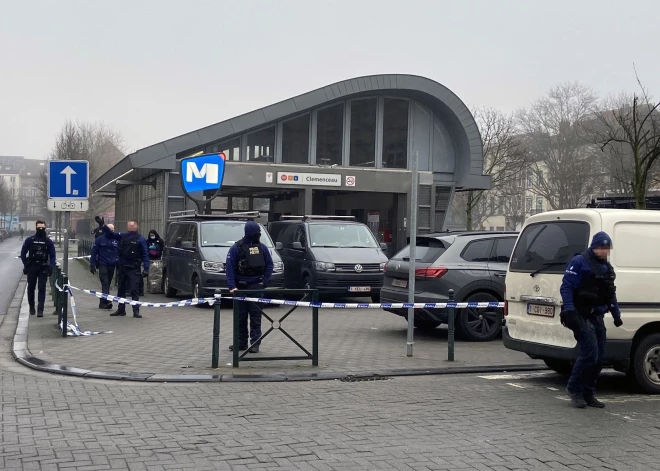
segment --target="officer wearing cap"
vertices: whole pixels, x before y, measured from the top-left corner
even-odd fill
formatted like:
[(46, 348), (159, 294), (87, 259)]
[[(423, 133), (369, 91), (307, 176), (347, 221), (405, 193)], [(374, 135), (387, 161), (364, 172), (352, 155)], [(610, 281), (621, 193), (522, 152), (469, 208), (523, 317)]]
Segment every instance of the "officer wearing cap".
[[(90, 255), (90, 272), (96, 275), (96, 270), (99, 269), (99, 278), (101, 283), (102, 293), (109, 294), (110, 284), (115, 273), (115, 269), (118, 259), (118, 252), (119, 242), (115, 239), (111, 239), (101, 231), (101, 235), (96, 238), (92, 247)], [(106, 309), (111, 310), (113, 306), (112, 302), (106, 299), (99, 299), (99, 309)], [(114, 224), (108, 224), (107, 226), (110, 231), (114, 231)]]
[[(52, 273), (56, 264), (56, 253), (54, 243), (46, 236), (46, 225), (44, 221), (36, 221), (36, 234), (26, 238), (23, 244), (20, 257), (24, 266), (23, 273), (27, 275), (27, 293), (30, 315), (37, 314), (37, 317), (43, 317), (46, 289), (46, 283), (47, 279)], [(38, 289), (38, 297), (36, 311), (34, 295), (35, 287)]]
[(612, 239), (604, 232), (598, 232), (594, 236), (588, 249), (574, 257), (567, 265), (560, 290), (563, 304), (560, 316), (562, 325), (572, 330), (578, 345), (578, 357), (574, 364), (567, 386), (567, 390), (573, 406), (577, 408), (593, 407), (601, 408), (605, 405), (595, 397), (596, 382), (603, 366), (606, 341), (606, 330), (604, 322), (604, 313), (611, 312), (616, 327), (620, 327), (623, 323), (615, 292), (615, 273), (608, 260), (612, 245)]
[[(246, 290), (255, 290), (262, 289), (268, 284), (273, 271), (273, 260), (267, 247), (260, 242), (261, 228), (255, 221), (248, 221), (244, 228), (244, 237), (233, 245), (228, 252), (226, 260), (226, 277), (229, 291), (234, 293), (237, 289)], [(239, 350), (247, 350), (249, 337), (251, 341), (250, 353), (259, 353), (259, 346), (258, 341), (261, 336), (261, 312), (255, 303), (239, 302)], [(248, 336), (248, 316), (250, 321), (250, 330)], [(233, 350), (232, 344), (229, 349)]]

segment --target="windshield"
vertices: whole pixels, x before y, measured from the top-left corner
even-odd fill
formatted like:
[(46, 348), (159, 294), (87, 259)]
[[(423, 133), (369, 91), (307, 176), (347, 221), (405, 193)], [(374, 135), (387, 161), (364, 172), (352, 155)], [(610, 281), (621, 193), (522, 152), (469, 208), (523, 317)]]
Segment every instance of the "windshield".
[(327, 247), (350, 248), (378, 248), (379, 246), (370, 230), (366, 225), (356, 224), (348, 224), (344, 225), (338, 224), (309, 224), (311, 247)]
[[(223, 221), (221, 222), (208, 222), (201, 224), (201, 236), (202, 246), (230, 247), (244, 236), (245, 221)], [(263, 226), (259, 224), (261, 228), (261, 242), (269, 248), (273, 248), (273, 243), (268, 233)]]
[[(424, 263), (433, 263), (441, 255), (446, 251), (446, 248), (442, 241), (432, 238), (417, 238), (416, 251), (415, 260)], [(410, 244), (391, 258), (394, 260), (410, 261)]]
[(510, 270), (514, 272), (533, 272), (541, 270), (545, 273), (563, 273), (567, 264), (574, 255), (583, 251), (587, 248), (589, 233), (589, 225), (585, 222), (553, 221), (528, 225), (521, 234), (511, 259)]

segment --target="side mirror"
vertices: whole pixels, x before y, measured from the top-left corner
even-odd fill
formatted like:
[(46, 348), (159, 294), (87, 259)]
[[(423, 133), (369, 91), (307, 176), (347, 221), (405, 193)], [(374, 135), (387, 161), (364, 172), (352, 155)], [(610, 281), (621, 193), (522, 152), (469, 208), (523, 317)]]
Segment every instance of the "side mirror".
[(276, 250), (278, 250), (278, 251), (283, 249), (283, 244), (280, 242), (276, 242), (275, 245)]
[(296, 241), (292, 243), (292, 248), (296, 250), (303, 250), (303, 247), (301, 243), (297, 241)]
[(380, 243), (380, 247), (382, 251), (386, 251), (387, 249), (387, 244), (382, 242)]
[(192, 250), (194, 247), (192, 242), (190, 241), (183, 241), (182, 244), (182, 248), (188, 250)]

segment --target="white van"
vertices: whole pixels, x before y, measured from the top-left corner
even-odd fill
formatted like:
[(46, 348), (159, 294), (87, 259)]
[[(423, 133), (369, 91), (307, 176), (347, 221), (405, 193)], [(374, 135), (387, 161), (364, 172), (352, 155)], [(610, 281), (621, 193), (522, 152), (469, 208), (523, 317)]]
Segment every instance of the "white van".
[(503, 342), (507, 348), (527, 353), (532, 358), (543, 359), (551, 369), (564, 373), (569, 372), (573, 361), (577, 358), (576, 342), (571, 331), (560, 324), (561, 296), (559, 291), (566, 265), (574, 255), (586, 250), (594, 234), (600, 231), (608, 233), (614, 242), (610, 261), (616, 273), (617, 296), (622, 313), (623, 327), (616, 328), (610, 313), (606, 314), (607, 342), (605, 365), (624, 372), (646, 392), (660, 394), (660, 211), (645, 211), (617, 209), (585, 209), (546, 212), (527, 219), (514, 248), (506, 278), (506, 304), (503, 334)]

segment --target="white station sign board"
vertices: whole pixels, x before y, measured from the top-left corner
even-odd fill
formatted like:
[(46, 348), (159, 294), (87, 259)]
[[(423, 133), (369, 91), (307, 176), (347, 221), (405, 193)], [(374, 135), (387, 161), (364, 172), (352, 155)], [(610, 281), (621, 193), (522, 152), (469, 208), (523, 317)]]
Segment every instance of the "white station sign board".
[(325, 174), (288, 172), (277, 172), (277, 184), (290, 185), (300, 185), (323, 186), (342, 186), (342, 175), (338, 174)]
[(47, 199), (47, 207), (49, 211), (63, 211), (80, 212), (84, 212), (89, 210), (89, 200), (77, 200), (55, 199)]

